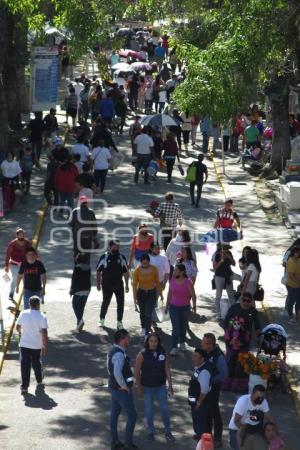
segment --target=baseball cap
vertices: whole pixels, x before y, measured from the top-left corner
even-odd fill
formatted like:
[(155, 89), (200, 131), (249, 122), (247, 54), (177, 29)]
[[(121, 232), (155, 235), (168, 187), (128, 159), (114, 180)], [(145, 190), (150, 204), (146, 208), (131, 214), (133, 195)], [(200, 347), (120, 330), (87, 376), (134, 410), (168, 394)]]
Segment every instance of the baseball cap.
[(86, 196), (82, 195), (82, 197), (81, 195), (79, 199), (80, 203), (80, 204), (87, 203), (88, 202), (88, 198)]
[(20, 227), (19, 226), (16, 230), (16, 234), (20, 233), (18, 232), (23, 232), (24, 234), (24, 229)]

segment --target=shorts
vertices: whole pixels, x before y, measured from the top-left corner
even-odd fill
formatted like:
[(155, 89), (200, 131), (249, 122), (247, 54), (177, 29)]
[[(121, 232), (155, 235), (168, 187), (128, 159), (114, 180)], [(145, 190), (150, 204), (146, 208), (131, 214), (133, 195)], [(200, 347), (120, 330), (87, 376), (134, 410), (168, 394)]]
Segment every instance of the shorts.
[(67, 108), (67, 111), (66, 111), (69, 116), (73, 118), (76, 118), (77, 113), (77, 109), (71, 108)]

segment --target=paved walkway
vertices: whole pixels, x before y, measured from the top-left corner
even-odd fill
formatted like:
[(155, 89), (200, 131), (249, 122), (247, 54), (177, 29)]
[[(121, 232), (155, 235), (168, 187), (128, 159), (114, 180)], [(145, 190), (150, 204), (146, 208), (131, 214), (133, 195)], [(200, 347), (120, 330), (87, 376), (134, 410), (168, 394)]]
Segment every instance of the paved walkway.
[[(74, 333), (75, 322), (68, 294), (72, 269), (72, 248), (66, 244), (67, 229), (56, 232), (55, 239), (50, 240), (56, 225), (47, 217), (40, 243), (39, 252), (48, 270), (49, 282), (47, 287), (46, 304), (42, 307), (48, 316), (50, 342), (48, 355), (45, 359), (45, 374), (46, 390), (44, 395), (35, 395), (33, 382), (25, 402), (19, 393), (19, 368), (16, 338), (12, 343), (0, 380), (0, 413), (3, 418), (1, 431), (1, 447), (6, 450), (15, 449), (38, 449), (43, 445), (46, 449), (63, 448), (69, 450), (81, 448), (103, 450), (109, 449), (109, 395), (106, 387), (107, 379), (105, 361), (116, 323), (116, 307), (113, 301), (107, 319), (107, 328), (99, 331), (97, 324), (101, 296), (93, 286), (86, 309), (84, 331), (79, 334)], [(213, 223), (216, 209), (223, 203), (224, 195), (209, 161), (209, 182), (204, 188), (200, 209), (191, 208), (188, 196), (188, 188), (176, 168), (173, 185), (165, 184), (165, 175), (160, 175), (155, 183), (149, 186), (133, 184), (133, 169), (130, 162), (128, 141), (122, 139), (118, 146), (125, 156), (125, 164), (109, 175), (106, 190), (102, 198), (107, 202), (107, 206), (96, 206), (95, 210), (102, 229), (100, 233), (113, 233), (117, 219), (133, 233), (140, 222), (145, 221), (157, 228), (145, 211), (151, 200), (161, 199), (164, 193), (171, 188), (180, 204), (192, 230), (198, 233), (205, 233)], [(228, 163), (228, 177), (225, 181), (227, 191), (234, 199), (245, 229), (245, 242), (256, 247), (262, 254), (263, 274), (262, 278), (273, 313), (280, 313), (284, 303), (284, 291), (280, 285), (281, 272), (280, 259), (283, 251), (289, 243), (289, 237), (285, 229), (269, 222), (261, 210), (253, 189), (252, 180), (230, 159)], [(188, 338), (190, 352), (171, 360), (171, 364), (175, 387), (175, 397), (170, 403), (173, 430), (178, 441), (174, 447), (180, 450), (194, 449), (190, 412), (186, 400), (186, 391), (191, 367), (191, 349), (200, 344), (200, 339), (204, 332), (211, 331), (217, 335), (222, 346), (222, 331), (215, 321), (211, 288), (210, 256), (206, 254), (203, 247), (196, 246), (199, 271), (196, 287), (198, 302), (198, 313), (207, 317), (203, 322), (197, 317), (192, 318)], [(291, 448), (297, 450), (300, 434), (294, 406), (291, 396), (273, 392), (271, 400), (272, 411), (281, 428), (289, 436)], [(134, 311), (131, 292), (126, 297), (124, 324), (133, 335), (132, 346), (130, 353), (133, 360), (141, 345), (137, 315)], [(142, 401), (137, 400), (139, 416), (136, 432), (136, 442), (142, 450), (154, 449), (145, 439), (144, 415)], [(225, 428), (237, 396), (226, 392), (221, 399)], [(158, 327), (166, 348), (170, 349), (170, 323)], [(155, 449), (167, 449), (158, 413), (156, 423), (159, 432)], [(297, 364), (297, 346), (289, 346), (289, 361), (291, 365)], [(289, 329), (292, 342), (298, 343), (295, 329)], [(241, 244), (235, 243), (234, 254), (238, 259)], [(96, 254), (91, 262), (95, 268), (97, 258)], [(224, 449), (226, 448), (227, 430), (224, 434)], [(124, 245), (124, 253), (128, 255), (128, 247)], [(188, 163), (191, 159), (183, 159), (183, 164)], [(120, 236), (120, 224), (116, 233)]]

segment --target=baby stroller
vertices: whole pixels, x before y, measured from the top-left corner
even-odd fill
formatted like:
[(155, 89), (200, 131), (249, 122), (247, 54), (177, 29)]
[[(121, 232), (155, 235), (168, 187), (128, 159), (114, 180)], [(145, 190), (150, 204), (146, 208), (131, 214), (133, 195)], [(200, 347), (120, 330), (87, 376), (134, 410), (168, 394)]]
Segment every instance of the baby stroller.
[(245, 163), (247, 162), (251, 163), (250, 164), (251, 167), (254, 162), (259, 162), (262, 156), (262, 150), (260, 147), (256, 146), (250, 146), (249, 148), (245, 148), (241, 156), (242, 165), (243, 169), (245, 167)]
[[(275, 372), (272, 376), (269, 382), (269, 386), (273, 387), (277, 386), (281, 387), (282, 392), (286, 393), (288, 390), (288, 381), (287, 379), (288, 367), (285, 362), (286, 358), (286, 348), (287, 340), (288, 336), (285, 330), (282, 326), (278, 324), (272, 323), (263, 328), (260, 337), (261, 337), (258, 351), (258, 355), (263, 352), (266, 355), (270, 356), (276, 363), (277, 368)], [(281, 352), (283, 357), (281, 359)]]

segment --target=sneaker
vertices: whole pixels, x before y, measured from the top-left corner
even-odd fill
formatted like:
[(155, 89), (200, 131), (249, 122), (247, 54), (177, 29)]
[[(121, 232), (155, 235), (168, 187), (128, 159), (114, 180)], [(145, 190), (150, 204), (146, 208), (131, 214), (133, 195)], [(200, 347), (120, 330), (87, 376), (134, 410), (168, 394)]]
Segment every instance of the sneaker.
[(131, 445), (126, 445), (124, 446), (124, 450), (137, 450), (139, 449), (138, 446), (137, 446), (134, 444), (129, 444)]
[(186, 343), (181, 343), (180, 346), (180, 350), (183, 352), (187, 352), (187, 348)]
[(118, 321), (117, 324), (117, 329), (120, 330), (124, 329), (124, 327), (122, 323), (122, 321)]
[(215, 449), (222, 448), (223, 446), (222, 440), (214, 440), (214, 447)]
[(293, 316), (292, 318), (289, 318), (288, 321), (289, 324), (294, 324), (298, 322), (296, 320)]
[(81, 331), (84, 325), (84, 321), (81, 319), (77, 325), (77, 330), (80, 331)]
[(147, 438), (148, 441), (154, 441), (155, 440), (154, 433), (148, 433)]
[(170, 352), (170, 355), (173, 356), (177, 356), (178, 352), (177, 348), (172, 348)]
[(25, 395), (28, 394), (28, 389), (22, 388), (21, 389), (21, 395)]
[(105, 319), (100, 319), (98, 323), (99, 328), (100, 327), (104, 327), (105, 321)]
[(167, 441), (173, 442), (175, 441), (175, 437), (173, 436), (171, 432), (167, 432), (165, 435)]

